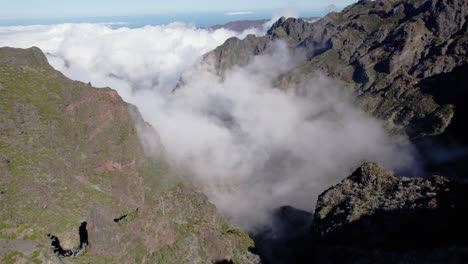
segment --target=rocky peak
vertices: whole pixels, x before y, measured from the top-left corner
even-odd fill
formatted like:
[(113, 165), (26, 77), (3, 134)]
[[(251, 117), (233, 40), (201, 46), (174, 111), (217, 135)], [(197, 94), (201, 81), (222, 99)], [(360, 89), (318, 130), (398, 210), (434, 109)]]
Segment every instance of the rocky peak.
[(271, 35), (275, 29), (279, 28), (284, 22), (285, 24), (286, 19), (287, 18), (283, 16), (275, 22), (267, 32), (268, 35)]
[(272, 40), (279, 39), (287, 41), (291, 47), (295, 47), (308, 36), (312, 33), (312, 23), (307, 22), (300, 18), (299, 19), (293, 18), (289, 18), (281, 17), (278, 21), (274, 23), (270, 29), (268, 30), (267, 34)]
[(18, 66), (41, 67), (46, 67), (50, 68), (51, 67), (48, 62), (46, 57), (39, 48), (35, 47), (30, 48), (24, 50), (15, 48), (3, 47), (0, 58), (0, 64), (7, 65)]
[[(375, 163), (365, 163), (340, 183), (327, 190), (319, 196), (315, 212), (314, 231), (322, 237), (332, 236), (355, 226), (376, 224), (381, 215), (391, 214), (394, 220), (401, 216), (400, 222), (412, 218), (406, 214), (416, 217), (418, 212), (444, 210), (454, 206), (460, 206), (459, 201), (453, 200), (447, 201), (447, 196), (455, 187), (447, 178), (440, 176), (435, 176), (428, 180), (417, 178), (398, 178)], [(374, 234), (380, 233), (384, 236), (385, 230), (380, 230)], [(435, 220), (428, 217), (427, 221)]]

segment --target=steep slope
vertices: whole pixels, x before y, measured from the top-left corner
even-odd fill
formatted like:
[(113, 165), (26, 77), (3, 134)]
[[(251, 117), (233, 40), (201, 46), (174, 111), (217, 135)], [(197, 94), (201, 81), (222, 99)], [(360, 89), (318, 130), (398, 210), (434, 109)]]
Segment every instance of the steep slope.
[[(279, 39), (285, 41), (293, 49), (306, 49), (308, 56), (308, 60), (291, 71), (279, 77), (275, 85), (284, 89), (295, 88), (315, 72), (322, 72), (329, 76), (342, 81), (343, 86), (349, 87), (358, 97), (359, 104), (367, 111), (386, 122), (387, 129), (395, 135), (407, 134), (412, 138), (442, 133), (449, 124), (453, 116), (453, 104), (440, 104), (430, 95), (423, 92), (418, 84), (431, 76), (449, 72), (468, 63), (466, 48), (468, 43), (467, 26), (468, 2), (461, 0), (450, 1), (442, 0), (393, 0), (391, 1), (361, 1), (348, 7), (339, 13), (331, 13), (316, 23), (309, 23), (299, 19), (280, 19), (268, 32), (266, 36), (257, 38), (250, 36), (243, 40), (230, 39), (224, 44), (205, 56), (205, 61), (214, 63), (218, 73), (222, 74), (233, 66), (246, 64), (256, 55), (263, 53), (271, 42)], [(236, 57), (229, 54), (241, 54)]]
[[(2, 263), (46, 262), (95, 263), (119, 262), (124, 263), (208, 263), (228, 259), (239, 263), (247, 262), (250, 256), (247, 250), (252, 244), (251, 240), (242, 232), (230, 227), (203, 194), (197, 192), (188, 184), (169, 171), (163, 161), (146, 159), (145, 151), (162, 152), (161, 146), (157, 144), (144, 150), (137, 132), (153, 133), (152, 138), (157, 138), (156, 132), (143, 122), (135, 108), (126, 104), (115, 91), (108, 88), (97, 89), (88, 84), (69, 80), (50, 66), (41, 51), (37, 48), (23, 49), (0, 48), (0, 258)], [(48, 235), (58, 238), (62, 249), (71, 249), (86, 241), (89, 245), (80, 257), (59, 259), (54, 255)]]

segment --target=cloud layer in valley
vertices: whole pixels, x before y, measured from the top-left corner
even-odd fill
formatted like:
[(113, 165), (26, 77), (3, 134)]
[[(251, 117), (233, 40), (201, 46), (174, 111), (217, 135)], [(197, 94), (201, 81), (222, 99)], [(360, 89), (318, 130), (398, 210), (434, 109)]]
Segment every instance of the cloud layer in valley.
[[(113, 29), (107, 25), (89, 24), (68, 24), (48, 26), (0, 27), (0, 46), (26, 47), (37, 46), (47, 53), (51, 64), (70, 78), (90, 82), (95, 86), (109, 86), (117, 90), (124, 100), (136, 105), (145, 119), (155, 127), (166, 150), (168, 158), (174, 166), (189, 174), (221, 211), (239, 225), (249, 230), (268, 223), (268, 213), (277, 206), (290, 205), (312, 211), (318, 194), (347, 175), (364, 161), (376, 161), (391, 169), (410, 164), (411, 158), (407, 151), (396, 148), (390, 141), (380, 123), (353, 106), (351, 98), (331, 80), (319, 75), (309, 77), (296, 91), (285, 92), (271, 87), (274, 77), (289, 70), (300, 62), (300, 58), (293, 54), (280, 42), (274, 43), (267, 54), (258, 57), (247, 66), (229, 71), (223, 80), (213, 74), (208, 64), (193, 70), (193, 66), (202, 55), (234, 36), (242, 37), (251, 31), (240, 34), (221, 29), (214, 31), (199, 29), (185, 24), (175, 23), (170, 25), (131, 29), (125, 28)], [(173, 91), (183, 73), (185, 86)]]

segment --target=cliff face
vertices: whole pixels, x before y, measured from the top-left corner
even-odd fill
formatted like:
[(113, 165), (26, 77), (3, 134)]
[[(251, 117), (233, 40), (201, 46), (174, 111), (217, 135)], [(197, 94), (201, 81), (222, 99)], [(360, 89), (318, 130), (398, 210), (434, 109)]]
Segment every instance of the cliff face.
[[(86, 231), (89, 244), (84, 254), (76, 258), (62, 258), (64, 262), (82, 263), (98, 263), (118, 260), (123, 263), (208, 263), (221, 260), (247, 261), (250, 256), (246, 250), (253, 244), (247, 235), (229, 226), (213, 205), (208, 202), (206, 197), (172, 173), (162, 161), (150, 160), (145, 157), (145, 151), (163, 151), (157, 143), (151, 148), (143, 149), (137, 132), (154, 133), (153, 138), (157, 139), (157, 133), (143, 122), (135, 108), (126, 104), (115, 91), (109, 88), (97, 89), (88, 84), (69, 80), (50, 66), (41, 51), (35, 48), (25, 50), (0, 47), (0, 262), (5, 263), (30, 261), (35, 262), (61, 262), (54, 254), (47, 233), (59, 239), (62, 249), (73, 249), (83, 242), (83, 232)], [(82, 222), (86, 222), (85, 228), (79, 228)]]
[[(254, 56), (265, 52), (272, 41), (283, 40), (294, 50), (305, 50), (308, 54), (307, 61), (289, 72), (277, 77), (276, 86), (284, 89), (291, 89), (302, 83), (313, 73), (318, 71), (338, 80), (357, 95), (359, 105), (368, 112), (385, 121), (387, 129), (395, 135), (408, 135), (413, 138), (440, 134), (449, 126), (454, 113), (453, 102), (441, 102), (422, 88), (420, 83), (437, 75), (454, 71), (466, 64), (468, 60), (466, 49), (468, 43), (467, 28), (468, 2), (461, 0), (450, 1), (442, 0), (394, 0), (390, 1), (361, 1), (348, 7), (339, 13), (331, 13), (315, 23), (309, 23), (300, 19), (281, 19), (275, 23), (266, 36), (257, 38), (250, 36), (243, 40), (230, 39), (223, 45), (205, 56), (205, 61), (214, 62), (219, 75), (234, 66), (248, 63)], [(236, 58), (228, 54), (242, 54)]]

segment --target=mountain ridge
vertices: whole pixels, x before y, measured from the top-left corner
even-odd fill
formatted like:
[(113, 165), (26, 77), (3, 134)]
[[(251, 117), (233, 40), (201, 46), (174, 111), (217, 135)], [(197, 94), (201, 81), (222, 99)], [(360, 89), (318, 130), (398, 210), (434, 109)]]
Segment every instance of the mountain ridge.
[[(214, 65), (217, 73), (221, 75), (235, 65), (244, 66), (255, 56), (263, 53), (274, 40), (284, 40), (293, 50), (304, 49), (308, 52), (308, 60), (291, 71), (280, 76), (275, 83), (280, 89), (292, 89), (314, 72), (319, 71), (330, 77), (341, 81), (342, 85), (353, 91), (357, 95), (358, 103), (364, 110), (385, 121), (387, 130), (396, 135), (408, 135), (413, 138), (429, 135), (441, 134), (449, 124), (453, 116), (453, 107), (449, 104), (439, 105), (428, 95), (422, 92), (417, 85), (422, 80), (441, 73), (448, 72), (467, 63), (468, 59), (465, 48), (467, 39), (466, 34), (467, 30), (466, 19), (468, 7), (465, 1), (420, 0), (416, 1), (361, 1), (346, 8), (340, 13), (333, 12), (316, 22), (308, 23), (300, 19), (282, 18), (275, 23), (264, 37), (247, 36), (243, 41), (233, 38), (205, 56), (203, 61)], [(229, 54), (240, 54), (237, 58)]]
[(144, 130), (155, 141), (158, 137), (154, 129), (144, 122), (135, 107), (127, 105), (116, 92), (109, 88), (95, 88), (88, 84), (70, 80), (49, 65), (45, 56), (38, 48), (22, 49), (0, 48), (0, 173), (1, 199), (0, 214), (0, 255), (2, 262), (14, 263), (23, 261), (57, 263), (65, 260), (55, 256), (51, 243), (62, 247), (67, 250), (78, 246), (78, 226), (85, 221), (89, 245), (80, 248), (86, 250), (80, 257), (66, 259), (67, 263), (105, 263), (119, 259), (124, 262), (187, 262), (212, 262), (226, 260), (245, 263), (242, 259), (251, 256), (246, 250), (253, 244), (246, 234), (229, 225), (210, 202), (189, 183), (170, 170), (164, 159), (149, 159), (145, 154), (165, 151), (158, 144), (148, 147), (142, 145), (139, 134)]

